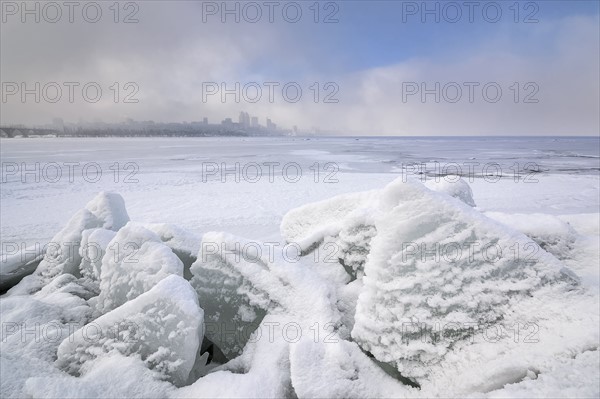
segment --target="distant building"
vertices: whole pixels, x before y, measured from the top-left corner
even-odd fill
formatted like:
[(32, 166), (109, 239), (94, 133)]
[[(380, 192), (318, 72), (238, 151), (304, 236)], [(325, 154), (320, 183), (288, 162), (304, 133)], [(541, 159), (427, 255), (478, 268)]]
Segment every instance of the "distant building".
[(227, 118), (222, 121), (222, 125), (225, 126), (229, 127), (233, 127), (233, 123), (232, 118)]
[(251, 120), (251, 127), (256, 128), (258, 128), (260, 126), (258, 121), (258, 117), (252, 117)]
[(203, 123), (204, 125), (208, 125), (208, 118), (206, 117), (203, 118)]
[(239, 123), (240, 127), (246, 128), (250, 127), (250, 115), (246, 112), (241, 111), (239, 117)]

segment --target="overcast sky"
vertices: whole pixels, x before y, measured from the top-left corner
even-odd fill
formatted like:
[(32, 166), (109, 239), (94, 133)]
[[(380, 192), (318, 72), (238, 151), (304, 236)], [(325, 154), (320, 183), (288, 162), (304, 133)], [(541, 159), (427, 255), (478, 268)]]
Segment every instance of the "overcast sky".
[[(227, 2), (226, 8), (240, 12), (226, 13), (222, 2), (166, 1), (121, 2), (117, 10), (112, 1), (75, 2), (71, 9), (63, 3), (27, 3), (29, 14), (21, 2), (3, 1), (0, 58), (2, 88), (1, 123), (46, 124), (57, 116), (74, 123), (79, 120), (117, 122), (125, 120), (198, 121), (207, 116), (211, 124), (229, 116), (236, 120), (240, 111), (247, 111), (263, 124), (268, 116), (281, 126), (307, 130), (315, 127), (347, 134), (386, 135), (599, 135), (600, 20), (597, 1), (490, 2), (451, 2), (355, 1), (319, 2)], [(231, 92), (222, 97), (222, 86)], [(257, 86), (263, 96), (257, 101)], [(59, 100), (56, 88), (62, 88)]]

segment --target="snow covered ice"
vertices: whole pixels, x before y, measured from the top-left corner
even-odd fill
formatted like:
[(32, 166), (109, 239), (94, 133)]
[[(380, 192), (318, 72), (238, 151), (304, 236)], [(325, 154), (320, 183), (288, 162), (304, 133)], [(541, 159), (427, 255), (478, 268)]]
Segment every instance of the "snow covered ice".
[[(52, 233), (34, 232), (52, 243), (42, 251), (8, 255), (2, 265), (3, 282), (6, 292), (1, 296), (0, 389), (1, 397), (150, 397), (169, 398), (214, 397), (593, 397), (599, 394), (598, 212), (590, 196), (598, 187), (598, 176), (547, 174), (552, 186), (518, 187), (512, 180), (491, 184), (456, 176), (405, 176), (393, 171), (364, 174), (352, 171), (339, 175), (344, 184), (314, 188), (311, 182), (288, 186), (284, 183), (226, 186), (217, 181), (199, 187), (220, 190), (217, 203), (186, 185), (177, 202), (159, 188), (146, 186), (139, 194), (133, 188), (105, 187), (78, 200), (63, 224)], [(518, 188), (535, 199), (515, 205), (510, 203)], [(314, 155), (308, 151), (297, 156), (309, 166)], [(157, 191), (153, 199), (144, 190)], [(236, 200), (236, 191), (248, 194)], [(563, 190), (567, 182), (575, 189)]]
[(146, 292), (162, 279), (172, 274), (183, 276), (183, 264), (170, 248), (164, 244), (156, 234), (130, 221), (125, 227), (121, 228), (108, 245), (109, 251), (102, 259), (100, 278), (100, 293), (97, 303), (98, 310), (102, 313), (112, 310)]
[[(558, 296), (575, 289), (578, 282), (575, 275), (550, 255), (544, 252), (523, 235), (514, 232), (490, 220), (463, 204), (434, 194), (418, 183), (395, 181), (382, 191), (375, 223), (377, 234), (371, 243), (371, 250), (365, 266), (364, 290), (359, 296), (352, 335), (360, 345), (381, 361), (394, 363), (403, 375), (409, 377), (426, 377), (431, 366), (443, 359), (448, 349), (471, 337), (476, 328), (487, 328), (499, 322), (512, 309), (511, 302), (520, 302), (526, 297), (536, 296), (536, 291), (545, 286), (554, 286)], [(515, 257), (514, 248), (535, 254), (530, 260), (524, 255)]]
[(80, 375), (93, 368), (93, 361), (114, 351), (129, 356), (139, 356), (149, 368), (156, 370), (177, 385), (185, 384), (195, 362), (195, 356), (203, 337), (203, 310), (198, 306), (197, 297), (187, 281), (177, 276), (169, 276), (160, 281), (148, 291), (108, 313), (94, 320), (92, 327), (85, 325), (63, 341), (57, 349), (57, 366), (74, 375)]

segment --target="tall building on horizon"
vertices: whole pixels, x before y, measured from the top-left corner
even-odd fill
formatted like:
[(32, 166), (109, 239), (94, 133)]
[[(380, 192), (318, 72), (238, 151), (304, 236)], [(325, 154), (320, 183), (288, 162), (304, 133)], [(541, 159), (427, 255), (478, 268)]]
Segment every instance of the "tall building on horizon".
[(246, 128), (250, 127), (250, 116), (247, 112), (241, 111), (239, 117), (239, 122), (240, 126)]

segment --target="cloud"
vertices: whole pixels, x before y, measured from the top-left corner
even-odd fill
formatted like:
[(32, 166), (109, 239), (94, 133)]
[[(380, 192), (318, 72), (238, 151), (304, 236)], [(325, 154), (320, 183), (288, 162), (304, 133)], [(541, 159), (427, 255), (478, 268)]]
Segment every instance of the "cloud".
[[(440, 60), (421, 58), (340, 77), (340, 103), (336, 105), (305, 104), (304, 108), (298, 108), (294, 120), (309, 119), (316, 125), (326, 128), (337, 128), (343, 132), (359, 132), (363, 134), (414, 135), (597, 135), (600, 130), (598, 110), (600, 106), (598, 17), (577, 16), (537, 25), (528, 40), (512, 31), (489, 39), (487, 43), (470, 52), (462, 51), (459, 57)], [(422, 95), (422, 83), (429, 90), (434, 89), (439, 82), (439, 104), (433, 94)], [(417, 95), (404, 95), (413, 83), (420, 87)], [(469, 102), (469, 86), (468, 82), (477, 83), (473, 88), (473, 102)], [(457, 91), (453, 81), (463, 90), (460, 99), (456, 103)], [(496, 86), (503, 90), (500, 99), (496, 102)], [(487, 97), (483, 89), (487, 83)], [(526, 48), (535, 49), (527, 53)]]
[[(77, 89), (74, 103), (66, 102), (66, 91), (55, 105), (42, 100), (38, 105), (30, 95), (24, 105), (17, 95), (2, 103), (2, 123), (46, 123), (58, 115), (72, 122), (78, 119), (116, 121), (129, 117), (137, 120), (182, 121), (201, 120), (205, 115), (214, 123), (245, 110), (261, 118), (270, 117), (281, 126), (315, 127), (347, 133), (405, 135), (511, 135), (532, 134), (596, 135), (599, 130), (599, 16), (572, 16), (531, 25), (512, 25), (510, 29), (498, 28), (496, 34), (479, 41), (477, 45), (458, 45), (456, 52), (438, 58), (437, 54), (359, 71), (347, 72), (351, 67), (331, 76), (332, 66), (339, 62), (340, 49), (331, 50), (332, 40), (316, 41), (318, 30), (309, 24), (253, 23), (220, 23), (217, 17), (206, 24), (202, 20), (201, 2), (142, 2), (137, 16), (141, 22), (134, 24), (115, 24), (110, 13), (99, 23), (22, 23), (12, 20), (2, 24), (2, 82), (27, 82), (29, 88), (36, 82), (98, 82), (104, 91), (101, 100), (95, 104), (85, 101)], [(223, 102), (219, 94), (204, 102), (203, 87), (204, 82), (226, 83), (228, 88), (255, 82), (262, 86), (263, 98), (256, 104), (242, 97), (238, 103), (231, 94)], [(436, 103), (432, 93), (422, 103), (420, 93), (410, 96), (403, 95), (413, 83), (433, 89), (438, 81), (440, 86), (440, 102)], [(294, 81), (303, 91), (299, 102), (286, 101), (282, 87)], [(134, 82), (140, 90), (134, 95), (140, 102), (123, 104), (124, 96), (134, 90), (123, 90), (126, 82)], [(268, 89), (264, 82), (277, 82), (272, 103), (268, 100)], [(462, 98), (456, 103), (449, 102), (457, 95), (452, 81), (462, 89)], [(473, 103), (469, 101), (469, 89), (464, 82), (475, 82)], [(115, 81), (120, 84), (119, 103), (113, 101)], [(487, 101), (495, 96), (495, 87), (503, 89), (499, 102)], [(488, 99), (481, 90), (489, 83)], [(338, 103), (325, 103), (328, 94)], [(527, 95), (538, 103), (526, 103)], [(287, 93), (294, 97), (294, 87)], [(344, 55), (358, 58), (360, 54)]]

